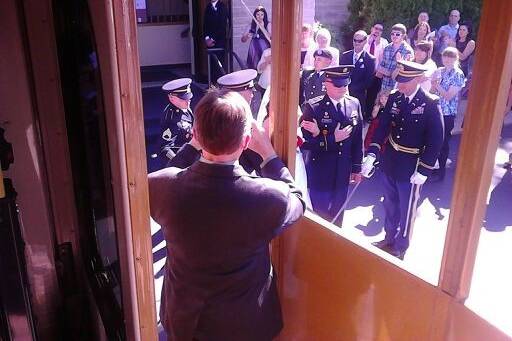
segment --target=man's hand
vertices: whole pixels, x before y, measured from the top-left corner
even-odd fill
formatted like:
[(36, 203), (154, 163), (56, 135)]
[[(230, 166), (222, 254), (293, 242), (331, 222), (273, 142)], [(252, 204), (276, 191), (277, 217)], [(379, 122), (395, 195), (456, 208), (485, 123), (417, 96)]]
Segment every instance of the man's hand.
[(350, 135), (352, 131), (352, 126), (350, 125), (347, 126), (342, 129), (340, 127), (340, 123), (338, 123), (334, 131), (335, 139), (336, 142), (340, 142), (348, 138)]
[(262, 158), (264, 160), (276, 154), (276, 153), (272, 145), (267, 131), (260, 125), (254, 120), (252, 123), (251, 133), (252, 131), (252, 137), (248, 148), (254, 151), (259, 154)]
[(320, 131), (316, 120), (314, 119), (312, 120), (315, 122), (308, 121), (306, 120), (302, 121), (301, 126), (303, 128), (309, 132), (314, 136), (312, 137), (316, 137), (319, 135)]
[(374, 155), (370, 153), (364, 160), (361, 169), (361, 175), (367, 178), (369, 178), (371, 176), (374, 169), (374, 164), (376, 159), (375, 155)]
[(351, 173), (350, 178), (350, 183), (358, 183), (362, 181), (362, 174), (360, 173)]
[(420, 173), (416, 171), (417, 172), (414, 172), (410, 179), (410, 182), (413, 184), (418, 185), (422, 185), (426, 182), (427, 178), (427, 176), (423, 175)]
[(213, 39), (209, 38), (205, 40), (207, 47), (209, 47), (210, 48), (215, 46), (215, 41)]

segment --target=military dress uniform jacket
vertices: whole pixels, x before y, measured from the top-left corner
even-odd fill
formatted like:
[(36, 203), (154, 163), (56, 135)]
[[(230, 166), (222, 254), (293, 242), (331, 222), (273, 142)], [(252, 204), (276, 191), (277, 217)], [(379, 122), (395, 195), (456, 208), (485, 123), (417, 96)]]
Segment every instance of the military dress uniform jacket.
[[(267, 163), (262, 169), (263, 178), (248, 175), (239, 165), (208, 164), (199, 160), (183, 170), (171, 166), (149, 175), (149, 190), (151, 217), (162, 226), (168, 251), (161, 305), (161, 320), (171, 340), (244, 340), (253, 341), (270, 340), (276, 336), (282, 327), (281, 310), (276, 288), (276, 278), (270, 260), (268, 243), (288, 226), (300, 218), (305, 210), (305, 205), (291, 175), (280, 159), (276, 157)], [(175, 159), (181, 159), (181, 150)]]
[(192, 136), (192, 129), (194, 118), (191, 110), (184, 111), (169, 103), (164, 110), (164, 115), (161, 124), (161, 138), (162, 142), (161, 145), (160, 156), (166, 160), (171, 159), (182, 146), (191, 140)]
[[(363, 154), (362, 123), (361, 108), (358, 100), (352, 96), (346, 95), (340, 100), (341, 112), (337, 111), (330, 98), (327, 95), (310, 100), (302, 106), (303, 115), (301, 119), (311, 121), (316, 120), (321, 132), (315, 137), (308, 131), (302, 128), (302, 132), (305, 140), (300, 149), (311, 151), (306, 167), (308, 175), (308, 184), (310, 188), (320, 190), (332, 190), (348, 184), (351, 173), (360, 173)], [(342, 142), (335, 142), (334, 130), (339, 122), (341, 129), (351, 124), (353, 128), (350, 136)]]
[(301, 105), (311, 99), (321, 96), (325, 95), (325, 89), (322, 82), (321, 76), (322, 72), (316, 72), (315, 69), (309, 69), (302, 72), (300, 83), (300, 89), (299, 104)]
[(387, 142), (386, 150), (382, 158), (384, 172), (398, 180), (409, 182), (411, 176), (417, 168), (418, 172), (426, 176), (431, 174), (442, 146), (444, 133), (443, 118), (438, 103), (438, 97), (424, 92), (421, 86), (415, 96), (409, 104), (405, 95), (397, 91), (392, 92), (384, 109), (379, 118), (379, 124), (367, 152), (378, 156), (382, 145)]

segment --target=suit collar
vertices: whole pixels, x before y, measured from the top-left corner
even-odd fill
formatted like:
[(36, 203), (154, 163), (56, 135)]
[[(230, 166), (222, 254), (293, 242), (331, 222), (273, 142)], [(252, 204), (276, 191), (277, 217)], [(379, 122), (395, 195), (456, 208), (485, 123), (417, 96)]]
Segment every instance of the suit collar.
[(227, 164), (217, 164), (207, 163), (199, 161), (194, 163), (189, 169), (193, 172), (201, 174), (210, 177), (234, 178), (235, 177), (245, 176), (248, 175), (238, 162), (233, 165)]

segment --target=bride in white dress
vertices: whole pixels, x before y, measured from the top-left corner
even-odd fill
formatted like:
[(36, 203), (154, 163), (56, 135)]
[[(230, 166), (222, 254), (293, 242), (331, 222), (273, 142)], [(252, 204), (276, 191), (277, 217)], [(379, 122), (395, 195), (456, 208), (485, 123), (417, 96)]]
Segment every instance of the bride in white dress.
[[(308, 209), (312, 210), (312, 206), (311, 201), (309, 195), (307, 183), (307, 176), (303, 157), (299, 147), (297, 147), (296, 150), (295, 175), (295, 181), (299, 189), (301, 190)], [(264, 122), (268, 115), (267, 108), (268, 104), (270, 100), (270, 86), (268, 86), (262, 98), (257, 117), (257, 122), (265, 126)], [(302, 133), (300, 128), (298, 126), (297, 131), (297, 135), (298, 139), (302, 139)], [(297, 111), (298, 117), (298, 121), (302, 113), (299, 107)]]

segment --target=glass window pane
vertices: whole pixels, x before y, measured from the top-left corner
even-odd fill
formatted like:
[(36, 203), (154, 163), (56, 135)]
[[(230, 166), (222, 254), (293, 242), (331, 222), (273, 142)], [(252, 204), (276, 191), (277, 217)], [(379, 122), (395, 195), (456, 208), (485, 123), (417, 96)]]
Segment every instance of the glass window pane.
[[(313, 211), (326, 220), (342, 227), (339, 233), (352, 236), (366, 244), (374, 243), (379, 248), (403, 261), (405, 268), (433, 284), (437, 285), (449, 215), (452, 190), (472, 73), (474, 51), (457, 60), (472, 39), (470, 25), (461, 21), (458, 29), (440, 29), (444, 38), (424, 43), (415, 36), (413, 28), (417, 25), (427, 28), (426, 36), (431, 27), (440, 27), (452, 18), (433, 9), (429, 27), (418, 23), (424, 19), (421, 15), (403, 23), (410, 25), (410, 29), (401, 24), (398, 18), (381, 16), (386, 14), (368, 12), (369, 18), (378, 18), (384, 24), (374, 24), (374, 19), (360, 18), (364, 24), (345, 24), (340, 32), (330, 24), (329, 17), (321, 15), (324, 7), (316, 8), (318, 22), (313, 26), (314, 50), (322, 47), (303, 68), (301, 76), (302, 130), (304, 142), (301, 148)], [(469, 16), (476, 11), (474, 7), (464, 9)], [(439, 104), (432, 98), (431, 92), (439, 97)], [(324, 69), (340, 63), (339, 69)], [(359, 182), (360, 174), (370, 175)], [(407, 64), (411, 60), (418, 64)]]
[[(498, 148), (496, 152), (494, 169), (488, 196), (487, 209), (480, 235), (477, 254), (469, 298), (465, 302), (466, 306), (512, 337), (512, 321), (510, 317), (512, 313), (512, 294), (509, 290), (512, 286), (512, 270), (510, 263), (512, 256), (512, 215), (511, 211), (512, 201), (512, 110), (505, 117), (504, 124), (500, 136)], [(512, 100), (512, 95), (508, 105), (508, 111)]]

